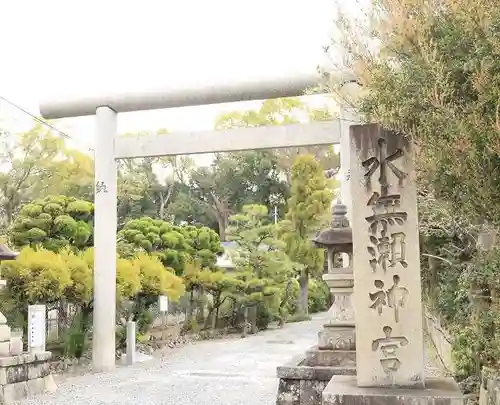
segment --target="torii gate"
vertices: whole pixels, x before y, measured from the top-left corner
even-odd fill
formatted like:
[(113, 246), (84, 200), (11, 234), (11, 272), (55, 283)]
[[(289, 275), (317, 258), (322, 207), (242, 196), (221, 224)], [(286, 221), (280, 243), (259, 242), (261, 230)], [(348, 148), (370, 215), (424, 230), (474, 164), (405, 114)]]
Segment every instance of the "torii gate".
[[(90, 98), (49, 100), (40, 103), (40, 112), (45, 119), (52, 119), (96, 115), (95, 171), (94, 270), (93, 357), (93, 371), (111, 371), (115, 366), (116, 259), (117, 197), (117, 159), (236, 151), (321, 145), (341, 144), (341, 150), (349, 151), (349, 126), (356, 121), (355, 115), (346, 106), (342, 107), (340, 119), (302, 124), (181, 133), (174, 133), (167, 136), (127, 137), (117, 137), (117, 113), (128, 112), (276, 98), (302, 96), (306, 89), (316, 86), (322, 79), (316, 74), (291, 77), (267, 78), (263, 80), (245, 81), (218, 86), (182, 88), (144, 93), (120, 94)], [(342, 197), (350, 216), (351, 198), (348, 184), (349, 174), (349, 153), (341, 153), (341, 168), (344, 178), (341, 184)], [(353, 83), (353, 77), (344, 77), (343, 83)]]

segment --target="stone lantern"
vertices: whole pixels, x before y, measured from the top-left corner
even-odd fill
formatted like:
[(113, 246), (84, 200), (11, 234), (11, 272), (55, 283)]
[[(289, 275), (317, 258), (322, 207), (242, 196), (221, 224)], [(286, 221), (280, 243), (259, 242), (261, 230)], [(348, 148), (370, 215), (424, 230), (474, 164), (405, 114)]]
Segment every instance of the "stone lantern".
[[(4, 315), (0, 311), (0, 357), (7, 357), (11, 355), (11, 332), (10, 328), (7, 324), (7, 321)], [(15, 260), (18, 254), (9, 249), (6, 245), (0, 243), (0, 261), (11, 260)], [(6, 281), (0, 279), (0, 289), (4, 288), (6, 284)], [(0, 278), (1, 276), (1, 267), (0, 269)]]
[(354, 284), (353, 280), (352, 255), (353, 250), (352, 233), (347, 216), (347, 209), (339, 199), (333, 207), (333, 220), (330, 228), (320, 231), (313, 239), (313, 244), (317, 247), (326, 249), (328, 272), (322, 277), (329, 287), (333, 297), (333, 303), (330, 309), (332, 317), (320, 332), (318, 345), (319, 349), (338, 350), (355, 350), (355, 324), (353, 307), (351, 301)]

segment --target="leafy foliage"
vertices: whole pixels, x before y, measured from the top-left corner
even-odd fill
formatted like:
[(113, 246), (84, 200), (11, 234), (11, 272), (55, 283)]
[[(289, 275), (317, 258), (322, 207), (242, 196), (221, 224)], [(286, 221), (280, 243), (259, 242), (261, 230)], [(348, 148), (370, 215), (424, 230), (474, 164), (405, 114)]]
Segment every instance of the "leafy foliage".
[(139, 271), (140, 278), (141, 292), (143, 294), (147, 294), (156, 296), (161, 295), (166, 295), (173, 301), (177, 301), (184, 292), (184, 285), (182, 279), (174, 274), (172, 269), (165, 268), (161, 262), (157, 257), (141, 253), (132, 261), (131, 265), (136, 267)]
[(15, 134), (4, 131), (0, 131), (0, 165), (3, 169), (0, 173), (0, 225), (10, 226), (23, 201), (27, 201), (53, 194), (61, 193), (67, 196), (77, 196), (81, 198), (89, 198), (92, 185), (92, 162), (88, 156), (76, 150), (68, 148), (62, 139), (54, 135), (40, 124), (36, 123), (34, 127), (25, 133)]
[(347, 66), (353, 69), (366, 90), (361, 98), (354, 101), (367, 120), (373, 120), (406, 134), (419, 146), (420, 181), (431, 186), (437, 198), (446, 200), (458, 211), (476, 220), (487, 220), (497, 225), (500, 217), (499, 192), (500, 148), (498, 108), (499, 54), (497, 43), (499, 14), (497, 2), (489, 0), (435, 0), (424, 2), (405, 0), (377, 0), (365, 19), (358, 21), (346, 15), (339, 21), (339, 35), (332, 48), (335, 52), (342, 48)]
[(120, 252), (128, 256), (133, 255), (137, 251), (152, 253), (159, 257), (165, 266), (173, 268), (177, 274), (181, 275), (187, 262), (192, 259), (199, 260), (204, 267), (214, 266), (216, 261), (216, 255), (222, 251), (218, 235), (212, 230), (206, 227), (184, 226), (178, 226), (162, 220), (154, 220), (148, 217), (129, 221), (118, 234)]
[(33, 247), (40, 245), (47, 249), (57, 252), (62, 249), (68, 247), (79, 249), (87, 247), (92, 245), (93, 211), (94, 207), (92, 203), (72, 197), (60, 196), (49, 196), (40, 200), (35, 200), (22, 208), (15, 220), (10, 230), (11, 239), (17, 247), (29, 246)]
[(72, 284), (71, 276), (68, 268), (62, 257), (53, 252), (42, 249), (36, 251), (31, 248), (24, 248), (15, 261), (7, 261), (2, 263), (2, 269), (1, 274), (7, 281), (10, 290), (17, 302), (22, 303), (23, 302), (31, 304), (46, 303), (52, 303), (62, 298), (66, 289)]
[(228, 230), (229, 238), (237, 243), (239, 252), (235, 277), (238, 282), (236, 289), (235, 300), (245, 307), (258, 305), (262, 314), (262, 303), (271, 317), (279, 317), (280, 299), (284, 294), (287, 283), (296, 271), (297, 264), (291, 261), (287, 254), (283, 251), (284, 245), (282, 241), (278, 239), (277, 226), (269, 222), (267, 207), (260, 205), (245, 205), (241, 213), (231, 217), (232, 226)]

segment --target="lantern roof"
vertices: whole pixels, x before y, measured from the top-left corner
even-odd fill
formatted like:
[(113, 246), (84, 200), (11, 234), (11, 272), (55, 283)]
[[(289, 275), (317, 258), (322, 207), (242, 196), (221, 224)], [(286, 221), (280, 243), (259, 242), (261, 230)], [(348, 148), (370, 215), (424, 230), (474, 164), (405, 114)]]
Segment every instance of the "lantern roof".
[(19, 253), (17, 252), (12, 251), (9, 247), (4, 244), (0, 244), (0, 261), (5, 260), (15, 260)]
[(349, 222), (346, 215), (347, 213), (347, 207), (338, 199), (332, 210), (332, 220), (331, 227), (320, 231), (312, 239), (313, 244), (315, 247), (324, 248), (338, 252), (343, 252), (348, 253), (352, 252), (352, 230), (349, 225)]

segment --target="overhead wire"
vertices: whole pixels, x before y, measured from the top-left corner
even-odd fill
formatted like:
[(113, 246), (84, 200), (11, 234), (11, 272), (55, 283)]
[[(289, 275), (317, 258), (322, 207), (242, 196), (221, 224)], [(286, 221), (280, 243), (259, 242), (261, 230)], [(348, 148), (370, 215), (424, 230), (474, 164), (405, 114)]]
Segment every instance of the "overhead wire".
[[(38, 122), (52, 129), (57, 132), (63, 137), (74, 142), (79, 143), (75, 139), (63, 131), (32, 113), (15, 103), (11, 101), (5, 97), (1, 95), (0, 94), (0, 99), (15, 108), (26, 114)], [(87, 149), (92, 152), (95, 151), (91, 148)]]

